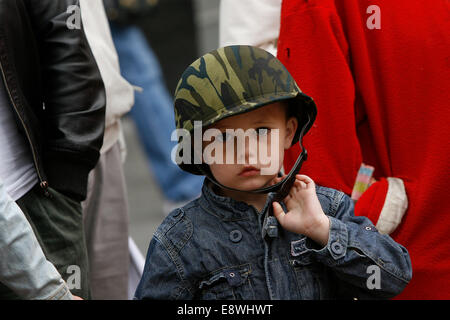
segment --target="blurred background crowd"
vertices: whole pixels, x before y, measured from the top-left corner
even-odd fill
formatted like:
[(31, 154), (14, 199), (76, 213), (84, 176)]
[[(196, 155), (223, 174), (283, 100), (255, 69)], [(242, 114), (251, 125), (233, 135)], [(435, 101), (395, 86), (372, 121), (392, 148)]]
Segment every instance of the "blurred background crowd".
[[(171, 99), (181, 74), (187, 66), (199, 56), (217, 48), (219, 44), (219, 0), (165, 0), (159, 2), (149, 14), (149, 19), (139, 19), (136, 24), (142, 31), (160, 64), (162, 75), (161, 80)], [(124, 165), (126, 183), (128, 191), (130, 223), (129, 233), (142, 253), (146, 252), (151, 236), (163, 219), (168, 210), (176, 204), (176, 199), (167, 198), (160, 186), (148, 160), (144, 144), (140, 137), (135, 124), (130, 114), (123, 119), (123, 129), (127, 146), (127, 158)], [(169, 112), (174, 113), (171, 104)]]

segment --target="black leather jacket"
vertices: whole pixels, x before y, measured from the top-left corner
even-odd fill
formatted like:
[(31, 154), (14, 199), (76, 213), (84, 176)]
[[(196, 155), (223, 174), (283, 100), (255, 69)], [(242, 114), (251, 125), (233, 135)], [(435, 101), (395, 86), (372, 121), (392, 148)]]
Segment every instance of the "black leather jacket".
[(103, 82), (82, 28), (69, 29), (66, 21), (73, 21), (73, 15), (78, 13), (67, 9), (74, 5), (79, 6), (79, 0), (0, 0), (0, 74), (3, 79), (20, 131), (28, 142), (31, 149), (41, 186), (45, 193), (48, 186), (68, 195), (79, 201), (85, 199), (88, 173), (97, 163), (103, 140), (106, 100)]

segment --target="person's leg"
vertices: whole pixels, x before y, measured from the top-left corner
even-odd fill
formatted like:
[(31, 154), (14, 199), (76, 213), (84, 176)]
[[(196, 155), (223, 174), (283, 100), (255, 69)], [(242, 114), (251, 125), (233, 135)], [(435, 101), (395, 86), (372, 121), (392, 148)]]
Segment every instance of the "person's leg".
[(111, 30), (120, 61), (122, 74), (131, 84), (142, 87), (143, 91), (135, 93), (135, 104), (130, 112), (135, 124), (141, 141), (144, 147), (153, 174), (166, 198), (173, 202), (181, 202), (190, 200), (200, 194), (204, 178), (183, 172), (171, 159), (172, 150), (178, 142), (171, 140), (171, 136), (175, 129), (175, 123), (173, 107), (173, 101), (165, 86), (159, 62), (141, 31), (136, 27), (123, 27), (112, 26)]
[[(40, 187), (37, 185), (18, 201), (16, 201), (30, 223), (37, 238), (47, 259), (54, 264), (56, 268), (68, 285), (72, 293), (85, 299), (89, 299), (88, 269), (87, 254), (82, 219), (82, 212), (80, 203), (63, 194), (51, 188), (48, 189), (50, 196), (46, 197), (43, 193)], [(0, 287), (0, 298), (7, 298), (18, 299), (18, 297), (10, 292), (3, 286)]]
[(83, 214), (88, 251), (89, 263), (89, 276), (92, 299), (100, 300), (107, 299), (128, 299), (128, 272), (129, 262), (128, 239), (128, 226), (129, 220), (126, 187), (118, 142), (110, 149), (102, 154), (96, 166), (90, 173), (88, 187), (88, 197), (83, 203)]

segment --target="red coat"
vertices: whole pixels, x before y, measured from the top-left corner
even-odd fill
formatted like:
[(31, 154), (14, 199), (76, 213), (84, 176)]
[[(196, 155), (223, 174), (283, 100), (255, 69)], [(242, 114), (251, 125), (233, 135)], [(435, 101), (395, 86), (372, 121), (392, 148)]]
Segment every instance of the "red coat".
[[(303, 91), (314, 98), (318, 106), (318, 116), (314, 126), (304, 140), (309, 157), (302, 170), (319, 184), (351, 193), (357, 172), (362, 162), (375, 167), (375, 178), (397, 177), (403, 180), (409, 204), (402, 221), (391, 236), (409, 250), (413, 267), (413, 279), (398, 299), (450, 299), (450, 209), (447, 186), (450, 179), (449, 109), (450, 93), (450, 0), (425, 1), (421, 0), (284, 0), (282, 6), (278, 56), (294, 77)], [(374, 184), (357, 203), (357, 214), (365, 214), (376, 224), (386, 192), (380, 192)], [(293, 147), (286, 153), (285, 170), (289, 171), (298, 156), (298, 147)], [(366, 11), (370, 5), (377, 5), (380, 11)]]

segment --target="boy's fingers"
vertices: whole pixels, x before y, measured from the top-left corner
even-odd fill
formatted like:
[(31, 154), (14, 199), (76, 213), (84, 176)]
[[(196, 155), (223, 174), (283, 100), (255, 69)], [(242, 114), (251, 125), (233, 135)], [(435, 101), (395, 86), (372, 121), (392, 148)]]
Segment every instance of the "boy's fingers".
[(283, 201), (286, 206), (287, 210), (291, 210), (292, 207), (295, 206), (295, 202), (292, 201), (296, 200), (290, 196), (286, 197)]
[(281, 206), (278, 202), (273, 202), (273, 207), (274, 215), (278, 221), (282, 224), (282, 221), (285, 215), (285, 214), (282, 207)]
[(296, 185), (292, 186), (290, 190), (289, 191), (289, 192), (283, 200), (286, 204), (286, 200), (287, 201), (291, 198), (295, 197), (296, 191), (296, 187), (294, 186)]
[(298, 179), (304, 181), (308, 183), (310, 182), (314, 182), (313, 181), (310, 177), (305, 175), (297, 174), (296, 177)]
[(309, 177), (305, 175), (296, 175), (296, 179), (299, 180), (307, 185), (307, 184), (314, 183), (314, 181)]
[[(300, 195), (301, 191), (301, 186), (299, 185), (294, 185), (291, 189), (289, 195), (290, 196), (290, 200), (295, 201), (293, 200), (297, 201)], [(286, 202), (285, 202), (287, 206), (290, 203)]]
[(307, 187), (307, 184), (303, 181), (297, 180), (296, 179), (295, 184), (298, 188), (303, 189)]

